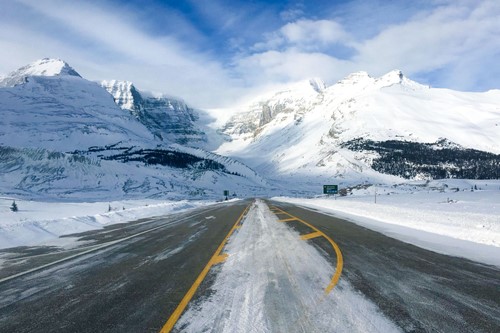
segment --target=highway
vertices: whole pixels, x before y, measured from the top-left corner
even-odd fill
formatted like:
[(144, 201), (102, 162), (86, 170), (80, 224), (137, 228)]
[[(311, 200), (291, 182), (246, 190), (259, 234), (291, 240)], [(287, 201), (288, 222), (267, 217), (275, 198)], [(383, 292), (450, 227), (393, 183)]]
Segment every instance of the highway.
[[(0, 273), (0, 332), (183, 332), (177, 321), (189, 306), (207, 298), (212, 292), (211, 287), (231, 253), (223, 253), (226, 242), (238, 234), (252, 201), (247, 200), (215, 205), (186, 212), (131, 222), (77, 235), (79, 247), (67, 250), (54, 247), (5, 249), (1, 254), (4, 259)], [(337, 283), (346, 283), (376, 306), (380, 312), (404, 332), (500, 332), (500, 269), (460, 258), (438, 254), (391, 238), (341, 219), (289, 204), (267, 201), (267, 205), (278, 221), (301, 236), (302, 241), (312, 245), (332, 266), (329, 283), (324, 286), (325, 294), (330, 295), (340, 291)]]

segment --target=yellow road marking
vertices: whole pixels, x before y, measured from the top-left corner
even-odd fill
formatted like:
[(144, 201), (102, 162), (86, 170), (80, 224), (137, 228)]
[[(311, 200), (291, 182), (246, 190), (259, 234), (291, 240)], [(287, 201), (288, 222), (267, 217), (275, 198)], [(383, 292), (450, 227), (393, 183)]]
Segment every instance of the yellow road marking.
[[(325, 294), (329, 294), (336, 284), (337, 284), (343, 269), (343, 257), (339, 247), (333, 240), (321, 231), (312, 225), (305, 221), (291, 214), (286, 212), (279, 208), (280, 214), (284, 214), (290, 216), (290, 219), (284, 219), (287, 220), (296, 220), (306, 225), (312, 229), (317, 232), (323, 237), (331, 244), (334, 249), (337, 258), (337, 262), (334, 274), (329, 285), (325, 289)], [(278, 221), (283, 222), (283, 219)]]
[(303, 240), (306, 240), (318, 237), (320, 237), (323, 235), (320, 232), (317, 231), (307, 234), (301, 236), (302, 241)]
[(222, 254), (220, 255), (215, 258), (214, 259), (212, 263), (214, 265), (225, 261), (229, 255), (227, 254)]
[(279, 222), (287, 222), (297, 220), (297, 218), (294, 217), (292, 218), (281, 219), (277, 221)]
[(160, 333), (167, 333), (171, 331), (182, 314), (198, 288), (208, 273), (212, 266), (223, 261), (227, 258), (227, 254), (220, 255), (223, 248), (227, 241), (239, 224), (248, 210), (250, 206), (249, 204), (238, 218), (238, 219), (217, 249), (209, 261), (183, 298), (161, 330)]

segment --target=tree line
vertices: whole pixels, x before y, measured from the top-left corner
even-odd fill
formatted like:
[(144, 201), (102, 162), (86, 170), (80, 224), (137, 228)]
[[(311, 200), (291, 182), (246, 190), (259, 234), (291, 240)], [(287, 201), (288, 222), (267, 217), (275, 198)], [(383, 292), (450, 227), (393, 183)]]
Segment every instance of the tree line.
[(371, 166), (376, 171), (409, 179), (419, 177), (435, 179), (453, 178), (468, 179), (500, 179), (500, 155), (473, 149), (467, 149), (446, 140), (440, 140), (435, 143), (422, 143), (396, 140), (380, 141), (367, 140), (359, 138), (343, 143), (342, 147), (355, 151), (371, 151), (379, 153), (379, 157), (374, 159)]

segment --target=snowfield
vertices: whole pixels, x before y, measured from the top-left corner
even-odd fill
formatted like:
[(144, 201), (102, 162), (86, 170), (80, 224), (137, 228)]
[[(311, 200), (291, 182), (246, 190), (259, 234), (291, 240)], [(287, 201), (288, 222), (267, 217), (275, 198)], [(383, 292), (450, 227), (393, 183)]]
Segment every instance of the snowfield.
[(315, 247), (300, 239), (299, 233), (279, 222), (264, 202), (257, 200), (250, 209), (241, 227), (230, 239), (224, 251), (229, 255), (227, 261), (223, 263), (212, 287), (213, 292), (196, 304), (190, 306), (175, 326), (186, 332), (244, 332), (248, 333), (283, 332), (399, 332), (398, 328), (378, 311), (376, 306), (354, 290), (344, 279), (335, 287), (334, 292), (325, 295), (325, 290), (335, 270)]
[[(272, 199), (296, 204), (325, 212), (329, 214), (345, 218), (355, 223), (383, 233), (389, 236), (427, 249), (494, 265), (500, 266), (500, 181), (481, 181), (447, 180), (445, 181), (433, 181), (425, 187), (408, 185), (396, 188), (387, 186), (370, 187), (364, 190), (355, 191), (352, 196), (342, 197), (297, 198), (279, 197)], [(375, 190), (377, 194), (377, 201), (375, 204)]]
[(59, 238), (59, 236), (99, 229), (111, 224), (123, 223), (143, 218), (158, 216), (209, 205), (216, 202), (191, 201), (132, 200), (107, 202), (81, 203), (41, 202), (35, 201), (15, 200), (20, 211), (14, 213), (9, 210), (13, 200), (9, 198), (0, 198), (0, 249), (21, 246), (50, 245), (59, 246), (69, 246), (77, 240), (70, 238)]

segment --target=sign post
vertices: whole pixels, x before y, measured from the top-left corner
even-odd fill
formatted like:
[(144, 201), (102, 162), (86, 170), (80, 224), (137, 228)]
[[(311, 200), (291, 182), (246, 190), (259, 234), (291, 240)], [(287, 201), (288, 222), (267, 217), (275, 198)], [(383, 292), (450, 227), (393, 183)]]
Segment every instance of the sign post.
[(225, 200), (228, 200), (229, 192), (229, 190), (224, 190), (223, 195), (225, 196)]
[(338, 185), (323, 185), (323, 193), (327, 195), (329, 195), (333, 194), (334, 196), (335, 201), (336, 199), (335, 194), (339, 193), (338, 192)]
[(328, 195), (333, 194), (337, 194), (338, 192), (338, 185), (323, 185), (323, 193)]

